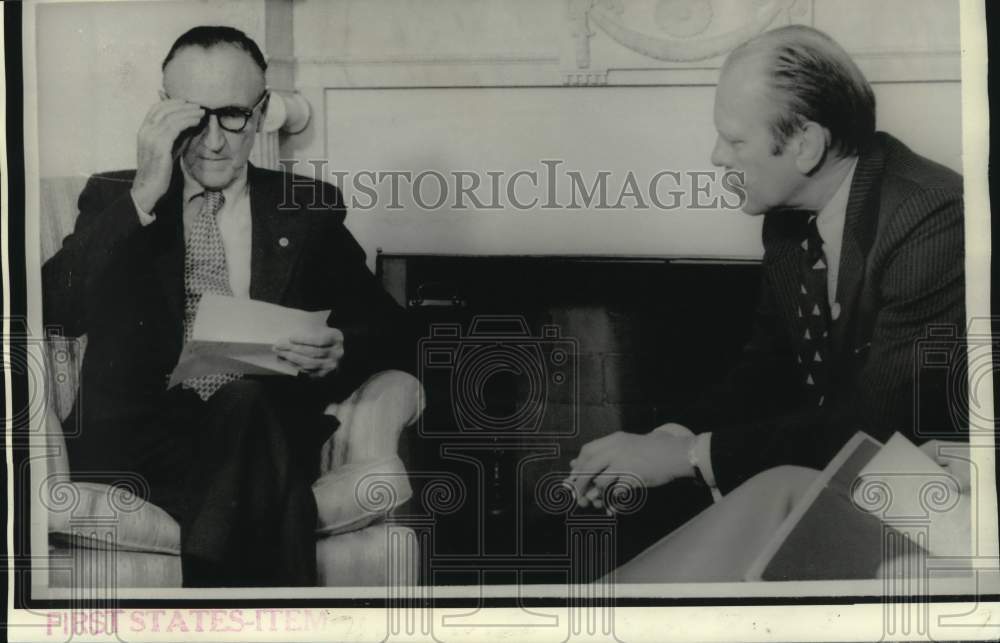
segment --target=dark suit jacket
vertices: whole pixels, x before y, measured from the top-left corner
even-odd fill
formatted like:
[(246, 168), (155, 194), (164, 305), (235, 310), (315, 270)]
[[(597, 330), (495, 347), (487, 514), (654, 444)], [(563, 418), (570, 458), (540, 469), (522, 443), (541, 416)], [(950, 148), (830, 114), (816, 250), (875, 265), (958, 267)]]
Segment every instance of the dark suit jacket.
[(961, 341), (943, 341), (951, 353), (952, 371), (917, 357), (932, 325), (941, 324), (960, 338), (965, 325), (962, 179), (958, 174), (919, 156), (891, 136), (880, 132), (858, 160), (847, 207), (836, 299), (843, 310), (831, 329), (830, 385), (824, 407), (815, 409), (804, 402), (805, 372), (794, 360), (803, 332), (797, 315), (800, 253), (806, 222), (804, 213), (776, 212), (765, 214), (761, 292), (752, 335), (738, 363), (725, 379), (679, 419), (695, 431), (712, 430), (711, 461), (719, 488), (725, 492), (755, 474), (773, 466), (791, 464), (822, 468), (854, 433), (860, 429), (883, 441), (897, 430), (919, 442), (935, 436), (926, 431), (952, 431), (965, 424), (961, 387), (948, 386), (964, 377)]
[[(170, 188), (154, 208), (155, 222), (142, 227), (129, 193), (135, 171), (122, 171), (93, 175), (79, 197), (79, 214), (73, 233), (65, 239), (62, 249), (43, 266), (43, 302), (46, 324), (58, 324), (67, 336), (88, 335), (80, 389), (84, 426), (97, 420), (125, 421), (149, 412), (163, 399), (167, 377), (175, 365), (183, 344), (184, 277), (184, 246), (182, 212), (182, 174), (176, 166)], [(367, 269), (362, 249), (343, 225), (345, 213), (340, 192), (333, 185), (249, 166), (247, 175), (252, 223), (250, 298), (308, 310), (333, 309), (329, 324), (345, 332), (345, 355), (339, 369), (322, 381), (302, 382), (319, 408), (343, 397), (374, 371), (393, 364), (394, 353), (385, 347), (394, 345), (401, 312)]]

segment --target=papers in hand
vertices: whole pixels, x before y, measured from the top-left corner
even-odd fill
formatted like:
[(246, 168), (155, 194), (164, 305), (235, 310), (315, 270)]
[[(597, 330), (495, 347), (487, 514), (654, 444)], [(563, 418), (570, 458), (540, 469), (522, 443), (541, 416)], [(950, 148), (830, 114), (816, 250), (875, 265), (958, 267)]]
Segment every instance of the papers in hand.
[(279, 359), (273, 349), (274, 345), (300, 333), (312, 333), (326, 328), (330, 310), (311, 312), (289, 308), (265, 302), (206, 293), (201, 299), (194, 323), (191, 340), (186, 343), (167, 386), (172, 387), (190, 378), (214, 373), (269, 374), (295, 375), (298, 371), (295, 367)]

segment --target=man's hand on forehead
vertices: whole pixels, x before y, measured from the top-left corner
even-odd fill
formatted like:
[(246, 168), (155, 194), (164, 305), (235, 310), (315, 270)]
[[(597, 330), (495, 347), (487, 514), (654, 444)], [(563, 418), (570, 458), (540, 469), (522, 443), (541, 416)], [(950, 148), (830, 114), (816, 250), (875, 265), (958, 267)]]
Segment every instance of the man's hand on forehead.
[(137, 171), (131, 193), (136, 204), (145, 212), (150, 213), (158, 201), (168, 189), (175, 160), (175, 143), (184, 131), (199, 126), (206, 112), (202, 107), (182, 100), (160, 97), (164, 99), (156, 103), (149, 109), (137, 135)]

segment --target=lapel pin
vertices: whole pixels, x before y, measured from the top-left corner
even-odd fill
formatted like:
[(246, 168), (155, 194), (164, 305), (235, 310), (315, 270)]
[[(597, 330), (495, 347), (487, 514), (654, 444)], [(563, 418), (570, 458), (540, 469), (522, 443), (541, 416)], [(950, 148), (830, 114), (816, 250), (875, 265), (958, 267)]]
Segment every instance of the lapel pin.
[(290, 243), (288, 238), (286, 237), (280, 237), (278, 241), (279, 245), (284, 248), (288, 247), (289, 243)]

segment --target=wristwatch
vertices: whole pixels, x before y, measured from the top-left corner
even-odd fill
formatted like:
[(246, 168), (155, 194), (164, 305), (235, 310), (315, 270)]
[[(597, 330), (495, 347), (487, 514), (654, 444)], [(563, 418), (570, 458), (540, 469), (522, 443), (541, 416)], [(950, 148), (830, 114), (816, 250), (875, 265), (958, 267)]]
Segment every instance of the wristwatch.
[(696, 481), (705, 486), (709, 486), (700, 468), (696, 452), (697, 438), (695, 438), (692, 442), (687, 454), (688, 461), (693, 470)]
[(722, 499), (722, 495), (718, 488), (708, 483), (702, 471), (697, 455), (698, 437), (695, 437), (687, 453), (688, 461), (693, 470), (695, 480), (700, 484), (709, 488), (714, 502), (717, 502)]

